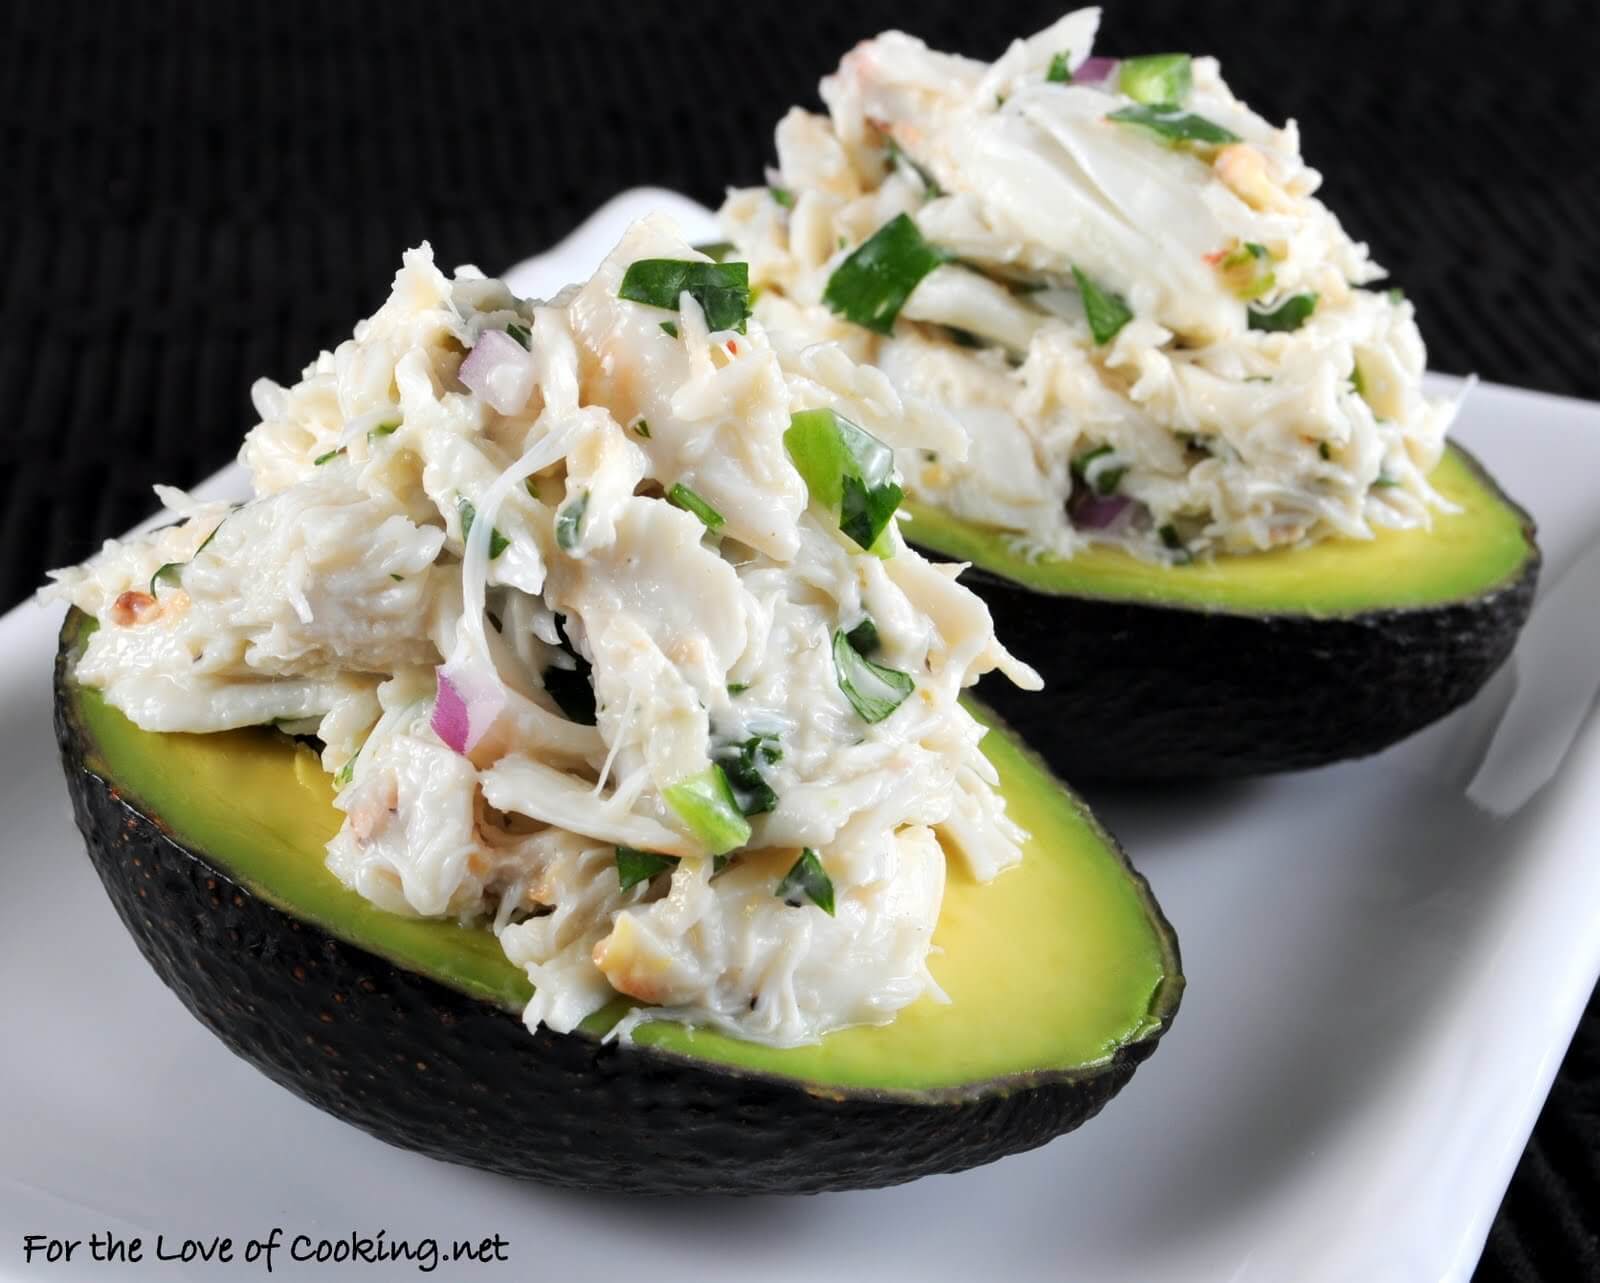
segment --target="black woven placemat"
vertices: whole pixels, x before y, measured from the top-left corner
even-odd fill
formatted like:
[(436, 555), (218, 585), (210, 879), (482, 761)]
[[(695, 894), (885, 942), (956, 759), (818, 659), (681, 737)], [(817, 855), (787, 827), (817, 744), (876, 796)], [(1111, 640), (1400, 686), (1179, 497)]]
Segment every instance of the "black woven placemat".
[[(247, 387), (259, 373), (285, 380), (380, 300), (403, 247), (428, 236), (447, 265), (469, 260), (493, 271), (551, 242), (618, 189), (655, 182), (715, 204), (725, 183), (759, 181), (775, 120), (790, 101), (812, 102), (817, 78), (855, 39), (897, 24), (943, 46), (988, 56), (1060, 12), (1050, 3), (975, 6), (968, 0), (766, 6), (720, 2), (450, 5), (435, 3), (83, 3), (0, 6), (0, 384), (9, 407), (0, 437), (0, 610), (23, 598), (49, 566), (75, 560), (149, 511), (151, 482), (194, 483), (229, 459), (250, 419)], [(1329, 201), (1418, 303), (1435, 368), (1579, 396), (1600, 397), (1600, 98), (1596, 85), (1596, 14), (1587, 0), (1463, 4), (1172, 0), (1113, 5), (1104, 42), (1112, 52), (1173, 47), (1220, 54), (1234, 87), (1272, 118), (1297, 117)], [(1480, 1279), (1600, 1279), (1600, 1012), (1591, 1009), (1496, 1223)]]

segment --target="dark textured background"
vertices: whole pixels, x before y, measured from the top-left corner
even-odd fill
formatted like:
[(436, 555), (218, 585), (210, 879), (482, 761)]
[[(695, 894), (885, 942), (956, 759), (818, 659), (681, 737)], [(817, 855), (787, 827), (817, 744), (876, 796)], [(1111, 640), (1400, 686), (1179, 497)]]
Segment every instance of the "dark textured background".
[[(787, 4), (677, 3), (452, 5), (412, 2), (25, 4), (0, 4), (0, 381), (11, 409), (0, 442), (0, 610), (23, 598), (48, 566), (76, 560), (150, 510), (150, 482), (194, 483), (229, 459), (250, 419), (248, 384), (263, 372), (285, 381), (380, 301), (403, 247), (428, 236), (445, 264), (471, 260), (492, 271), (550, 243), (618, 189), (655, 182), (715, 204), (725, 183), (759, 181), (775, 120), (790, 101), (813, 102), (816, 79), (854, 39), (897, 24), (941, 46), (988, 56), (1057, 15), (1052, 3)], [(1296, 116), (1330, 202), (1417, 302), (1435, 368), (1579, 396), (1600, 397), (1600, 12), (1587, 0), (1476, 4), (1132, 0), (1111, 6), (1104, 45), (1109, 53), (1176, 48), (1219, 54), (1234, 88), (1270, 117)], [(1600, 1008), (1593, 1003), (1490, 1237), (1480, 1279), (1600, 1280)]]

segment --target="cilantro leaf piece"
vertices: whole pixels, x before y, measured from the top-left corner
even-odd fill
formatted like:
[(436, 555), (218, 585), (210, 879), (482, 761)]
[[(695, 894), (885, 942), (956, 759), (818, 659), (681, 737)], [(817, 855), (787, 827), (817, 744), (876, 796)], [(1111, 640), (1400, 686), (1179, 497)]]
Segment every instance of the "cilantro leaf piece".
[(774, 895), (794, 907), (802, 907), (802, 896), (830, 916), (835, 916), (835, 897), (833, 884), (815, 850), (807, 847), (775, 888)]
[(1084, 306), (1093, 339), (1098, 346), (1107, 343), (1133, 318), (1133, 313), (1121, 296), (1100, 287), (1077, 268), (1073, 266), (1072, 273)]
[(711, 534), (719, 533), (726, 524), (725, 517), (717, 509), (691, 488), (681, 483), (675, 483), (668, 492), (667, 499), (674, 506), (689, 512), (696, 516)]
[(881, 641), (876, 625), (870, 616), (866, 616), (856, 625), (846, 632), (846, 636), (851, 646), (862, 656), (869, 656), (879, 649)]
[(838, 685), (848, 701), (859, 716), (868, 723), (877, 723), (891, 715), (911, 693), (916, 683), (909, 674), (874, 663), (856, 650), (843, 630), (837, 630), (834, 637), (832, 650)]
[(555, 522), (555, 530), (558, 546), (564, 551), (572, 551), (578, 544), (589, 497), (589, 490), (583, 489), (576, 498), (568, 502), (558, 511)]
[(777, 806), (778, 797), (760, 768), (762, 763), (774, 764), (782, 759), (783, 753), (776, 736), (765, 734), (757, 734), (740, 743), (726, 746), (716, 754), (716, 760), (723, 770), (740, 811), (747, 817), (770, 812)]
[(1248, 328), (1253, 331), (1272, 332), (1292, 332), (1301, 328), (1314, 312), (1318, 301), (1318, 295), (1313, 292), (1294, 295), (1286, 299), (1275, 308), (1267, 310), (1248, 308)]
[[(463, 544), (467, 541), (477, 516), (476, 507), (464, 496), (458, 496), (457, 506), (460, 519)], [(510, 545), (510, 540), (496, 528), (491, 528), (489, 539), (488, 555), (490, 560), (497, 559)]]
[(1152, 105), (1140, 103), (1109, 113), (1106, 119), (1114, 122), (1144, 129), (1169, 146), (1181, 147), (1189, 144), (1222, 145), (1241, 141), (1236, 134), (1206, 118), (1170, 105)]
[(670, 869), (677, 864), (677, 858), (658, 854), (624, 846), (618, 846), (615, 850), (615, 860), (620, 890), (625, 891), (642, 882), (646, 882), (657, 875)]
[(914, 221), (904, 212), (883, 225), (844, 260), (831, 274), (821, 299), (832, 312), (877, 334), (890, 335), (897, 317), (911, 293), (928, 273), (950, 260), (948, 254), (924, 240)]
[(706, 262), (666, 259), (642, 259), (629, 264), (617, 294), (622, 299), (674, 311), (678, 310), (681, 295), (686, 291), (699, 303), (711, 332), (733, 329), (744, 334), (750, 311), (750, 293), (748, 281), (748, 264), (743, 262)]

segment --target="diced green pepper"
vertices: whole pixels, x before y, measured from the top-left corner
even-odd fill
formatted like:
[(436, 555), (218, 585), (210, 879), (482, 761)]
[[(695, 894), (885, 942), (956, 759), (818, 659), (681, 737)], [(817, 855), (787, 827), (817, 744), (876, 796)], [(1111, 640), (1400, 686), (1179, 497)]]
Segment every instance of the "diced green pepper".
[(858, 547), (887, 557), (892, 550), (884, 536), (904, 493), (894, 478), (894, 456), (889, 447), (851, 421), (829, 408), (796, 412), (784, 436), (786, 449), (806, 483), (812, 500), (839, 516), (840, 528)]
[(1192, 64), (1189, 54), (1169, 53), (1142, 56), (1123, 60), (1118, 69), (1118, 87), (1123, 94), (1142, 104), (1157, 106), (1178, 106), (1186, 100), (1192, 88)]
[(1236, 297), (1247, 302), (1257, 300), (1271, 291), (1276, 282), (1272, 256), (1264, 246), (1250, 241), (1238, 246), (1223, 257), (1218, 264), (1218, 269), (1225, 282)]
[(664, 798), (693, 834), (711, 854), (724, 854), (745, 844), (750, 838), (751, 828), (741, 811), (721, 767), (714, 764), (705, 770), (667, 787), (663, 792)]

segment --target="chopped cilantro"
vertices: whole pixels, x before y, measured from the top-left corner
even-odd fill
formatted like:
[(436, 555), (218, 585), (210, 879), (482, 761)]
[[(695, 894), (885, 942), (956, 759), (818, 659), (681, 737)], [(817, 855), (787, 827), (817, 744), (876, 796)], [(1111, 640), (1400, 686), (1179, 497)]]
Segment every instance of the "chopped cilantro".
[(1169, 523), (1162, 526), (1158, 531), (1158, 535), (1164, 547), (1173, 552), (1173, 559), (1176, 564), (1186, 564), (1193, 558), (1174, 524)]
[[(1075, 478), (1101, 496), (1108, 496), (1115, 493), (1121, 480), (1128, 471), (1128, 465), (1109, 462), (1116, 454), (1114, 447), (1104, 444), (1074, 458), (1070, 464), (1070, 470)], [(1103, 459), (1108, 461), (1097, 466), (1091, 466)]]
[(741, 262), (722, 263), (667, 259), (644, 259), (633, 262), (625, 272), (618, 294), (623, 299), (673, 311), (678, 310), (681, 295), (687, 291), (704, 312), (708, 327), (714, 332), (729, 329), (744, 333), (750, 310), (748, 264)]
[[(477, 515), (475, 506), (464, 496), (458, 496), (457, 505), (461, 523), (461, 531), (463, 543), (467, 541)], [(510, 546), (510, 541), (498, 529), (492, 527), (490, 531), (488, 553), (490, 561), (496, 559)]]
[(555, 523), (555, 529), (558, 546), (565, 551), (572, 551), (578, 544), (581, 534), (582, 523), (589, 498), (589, 489), (583, 489), (576, 498), (566, 503), (558, 512)]
[(924, 196), (929, 200), (944, 195), (943, 190), (930, 171), (907, 154), (892, 137), (887, 137), (886, 142), (887, 153), (891, 164), (896, 166), (903, 165), (911, 169), (924, 188)]
[(1073, 266), (1072, 273), (1081, 297), (1092, 335), (1096, 344), (1101, 345), (1109, 342), (1134, 317), (1131, 310), (1120, 296), (1100, 287), (1077, 268)]
[(741, 813), (747, 817), (771, 812), (777, 805), (777, 795), (760, 769), (763, 762), (769, 765), (782, 761), (783, 753), (775, 735), (757, 734), (740, 743), (727, 745), (715, 754), (715, 759), (722, 768)]
[(888, 717), (901, 705), (914, 689), (914, 680), (909, 674), (874, 663), (859, 652), (852, 644), (844, 630), (835, 632), (832, 650), (838, 685), (857, 714), (867, 723), (877, 723)]
[(914, 221), (904, 212), (883, 225), (844, 260), (829, 277), (822, 298), (832, 312), (883, 336), (893, 332), (894, 322), (911, 293), (927, 274), (948, 261), (948, 254), (924, 240)]
[(803, 897), (830, 916), (835, 915), (835, 898), (834, 887), (815, 850), (808, 847), (803, 850), (800, 856), (775, 889), (774, 895), (794, 907), (803, 907)]
[(1152, 105), (1140, 103), (1109, 113), (1105, 119), (1145, 130), (1167, 145), (1174, 147), (1184, 147), (1191, 144), (1220, 145), (1239, 142), (1239, 137), (1227, 129), (1203, 117), (1169, 105)]
[(657, 875), (676, 866), (677, 858), (618, 845), (615, 851), (615, 860), (620, 889), (625, 892), (640, 883), (648, 881)]
[(1267, 310), (1248, 308), (1248, 328), (1255, 331), (1270, 332), (1292, 332), (1301, 328), (1314, 312), (1319, 297), (1314, 291), (1290, 296), (1275, 308)]
[(701, 521), (708, 531), (714, 534), (718, 533), (726, 524), (724, 516), (713, 506), (691, 488), (681, 483), (675, 483), (667, 495), (668, 501), (675, 506), (691, 513)]
[(716, 262), (723, 262), (736, 252), (737, 247), (730, 241), (718, 241), (693, 245), (693, 249)]
[(870, 616), (865, 616), (861, 621), (846, 633), (846, 637), (852, 647), (862, 656), (869, 656), (878, 650), (881, 644), (881, 638), (874, 622)]

